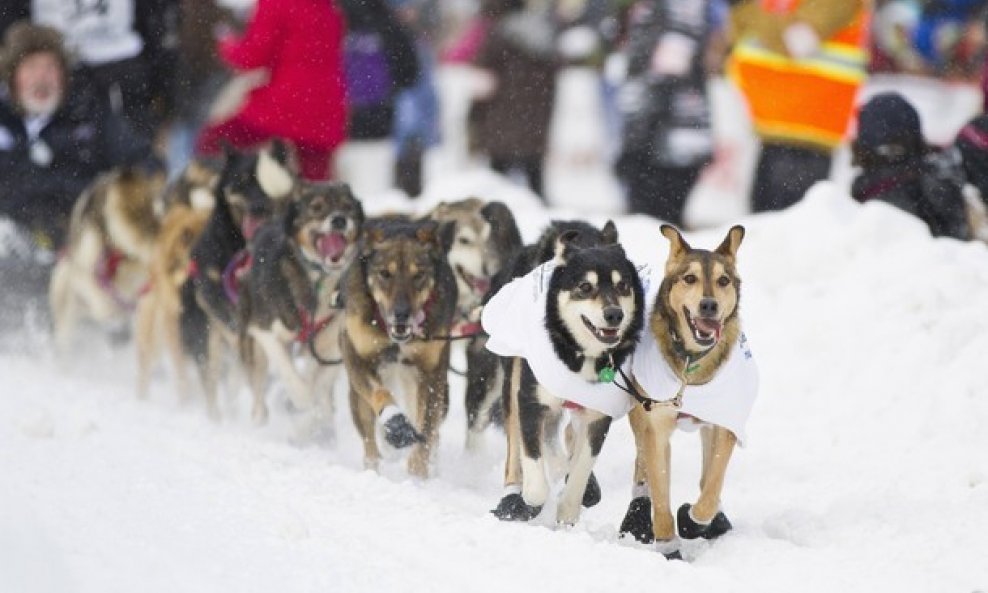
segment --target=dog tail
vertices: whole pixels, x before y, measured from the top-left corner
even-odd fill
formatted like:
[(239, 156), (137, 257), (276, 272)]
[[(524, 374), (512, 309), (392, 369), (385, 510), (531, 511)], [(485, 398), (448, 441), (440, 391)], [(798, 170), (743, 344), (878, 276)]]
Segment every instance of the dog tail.
[(181, 286), (181, 298), (182, 312), (180, 318), (180, 330), (183, 347), (186, 353), (199, 362), (205, 361), (208, 354), (208, 317), (197, 301), (195, 295), (194, 282), (190, 279)]

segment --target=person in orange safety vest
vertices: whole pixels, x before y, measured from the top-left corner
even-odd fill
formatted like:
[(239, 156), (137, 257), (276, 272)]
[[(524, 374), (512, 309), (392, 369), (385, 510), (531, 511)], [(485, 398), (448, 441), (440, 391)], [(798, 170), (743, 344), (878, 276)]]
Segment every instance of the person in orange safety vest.
[(752, 189), (752, 211), (757, 212), (782, 209), (798, 202), (813, 183), (829, 176), (833, 149), (843, 141), (853, 114), (858, 90), (866, 78), (866, 48), (869, 7), (868, 0), (729, 0), (731, 4), (731, 33), (735, 43), (728, 67), (728, 73), (746, 97), (755, 130), (763, 143)]

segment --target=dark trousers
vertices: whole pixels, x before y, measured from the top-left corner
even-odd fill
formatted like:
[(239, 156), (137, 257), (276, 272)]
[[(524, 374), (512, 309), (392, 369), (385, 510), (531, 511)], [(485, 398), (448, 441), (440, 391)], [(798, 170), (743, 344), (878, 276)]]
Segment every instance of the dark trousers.
[(702, 171), (702, 166), (678, 167), (668, 167), (656, 163), (653, 157), (646, 153), (625, 154), (619, 166), (621, 176), (626, 182), (629, 207), (629, 212), (633, 214), (645, 214), (664, 221), (679, 227), (683, 227), (683, 214), (686, 202)]
[(828, 179), (831, 167), (832, 153), (817, 149), (769, 143), (764, 143), (756, 169), (752, 192), (751, 203), (753, 212), (760, 212), (782, 210), (800, 201), (810, 187), (819, 180)]
[(496, 157), (492, 156), (490, 159), (490, 167), (494, 170), (502, 174), (506, 175), (516, 170), (520, 171), (525, 177), (528, 185), (532, 191), (545, 201), (544, 188), (544, 181), (543, 160), (543, 156), (523, 157)]

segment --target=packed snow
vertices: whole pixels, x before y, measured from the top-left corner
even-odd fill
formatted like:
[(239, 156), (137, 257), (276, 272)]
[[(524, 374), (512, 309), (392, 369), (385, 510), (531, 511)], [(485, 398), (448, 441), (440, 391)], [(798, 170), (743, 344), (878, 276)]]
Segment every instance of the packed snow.
[[(634, 445), (627, 419), (615, 422), (595, 469), (605, 497), (572, 528), (556, 527), (552, 502), (532, 524), (501, 523), (488, 512), (500, 498), (505, 437), (492, 427), (480, 452), (464, 451), (463, 379), (451, 375), (452, 409), (444, 425), (433, 478), (422, 482), (408, 478), (401, 453), (393, 452), (378, 473), (362, 469), (362, 450), (351, 422), (343, 385), (338, 386), (334, 439), (297, 443), (292, 415), (274, 393), (271, 423), (259, 429), (251, 424), (249, 398), (243, 386), (228, 390), (222, 402), (223, 423), (209, 422), (200, 397), (180, 405), (166, 368), (159, 369), (148, 401), (136, 400), (134, 354), (130, 346), (110, 346), (99, 332), (90, 332), (71, 357), (55, 357), (38, 325), (5, 340), (0, 371), (0, 591), (22, 593), (350, 591), (535, 591), (944, 592), (988, 591), (988, 441), (984, 354), (988, 349), (988, 248), (983, 244), (931, 238), (922, 223), (884, 204), (857, 205), (841, 184), (820, 183), (796, 206), (782, 213), (744, 217), (734, 200), (716, 225), (685, 236), (693, 246), (715, 247), (733, 222), (748, 229), (739, 253), (742, 320), (761, 373), (761, 391), (748, 426), (749, 443), (733, 456), (722, 500), (735, 529), (717, 541), (684, 542), (685, 561), (667, 561), (648, 546), (618, 538), (617, 529), (630, 498)], [(590, 189), (582, 191), (557, 174), (552, 209), (494, 173), (473, 169), (432, 179), (425, 196), (414, 204), (393, 193), (367, 202), (370, 211), (425, 209), (437, 202), (473, 195), (509, 202), (528, 241), (552, 218), (576, 216), (596, 199)], [(655, 219), (614, 214), (609, 202), (582, 217), (598, 225), (613, 217), (631, 259), (661, 268), (668, 248)], [(699, 438), (679, 432), (673, 437), (673, 505), (695, 500), (699, 474)], [(463, 353), (455, 352), (453, 366), (463, 368)]]

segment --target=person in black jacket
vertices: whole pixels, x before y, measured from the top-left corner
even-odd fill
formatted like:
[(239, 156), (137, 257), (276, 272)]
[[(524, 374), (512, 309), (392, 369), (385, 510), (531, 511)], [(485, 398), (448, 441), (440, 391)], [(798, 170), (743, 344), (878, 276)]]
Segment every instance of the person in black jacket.
[(919, 116), (914, 107), (898, 93), (890, 92), (873, 96), (860, 110), (857, 136), (852, 145), (853, 164), (861, 168), (852, 185), (852, 195), (857, 201), (882, 200), (916, 216), (925, 222), (933, 235), (967, 239), (969, 234), (965, 205), (962, 192), (965, 181), (960, 157), (956, 150), (941, 151), (928, 146), (922, 134)]
[(63, 48), (60, 34), (52, 28), (21, 22), (7, 30), (0, 68), (3, 90), (0, 96), (0, 215), (9, 218), (32, 234), (40, 246), (52, 248), (61, 245), (73, 203), (82, 190), (100, 173), (117, 165), (138, 163), (151, 157), (149, 141), (134, 133), (124, 119), (110, 112), (109, 106), (84, 85), (70, 85), (69, 60)]
[(617, 173), (626, 185), (630, 212), (650, 215), (682, 228), (685, 203), (703, 168), (711, 161), (713, 150), (710, 107), (706, 89), (705, 50), (712, 26), (709, 0), (636, 0), (628, 10), (629, 30), (627, 46), (628, 62), (628, 79), (619, 91), (618, 106), (624, 118), (621, 153), (617, 165)]

